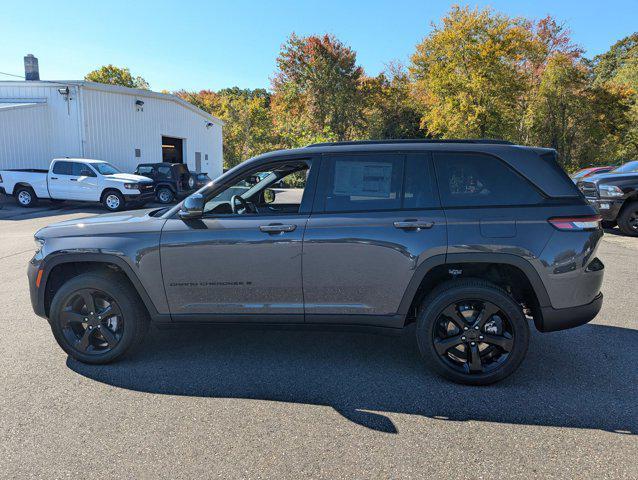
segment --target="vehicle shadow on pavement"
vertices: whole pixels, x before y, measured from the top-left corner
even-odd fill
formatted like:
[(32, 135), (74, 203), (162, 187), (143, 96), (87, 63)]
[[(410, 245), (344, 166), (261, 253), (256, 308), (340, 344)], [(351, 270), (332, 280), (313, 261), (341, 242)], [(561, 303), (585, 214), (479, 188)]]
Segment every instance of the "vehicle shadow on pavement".
[(72, 370), (91, 379), (122, 388), (151, 393), (205, 397), (256, 399), (331, 406), (346, 418), (358, 424), (381, 432), (398, 433), (394, 423), (385, 414), (399, 413), (425, 416), (443, 421), (475, 421), (595, 429), (624, 434), (638, 434), (638, 403), (636, 399), (638, 344), (638, 330), (590, 324), (569, 331), (546, 334), (533, 333), (527, 358), (517, 372), (503, 382), (487, 387), (469, 387), (453, 384), (430, 373), (420, 358), (412, 330), (401, 336), (387, 336), (362, 333), (223, 328), (152, 330), (143, 348), (131, 357), (111, 365), (97, 366), (86, 365), (69, 358), (67, 364)]

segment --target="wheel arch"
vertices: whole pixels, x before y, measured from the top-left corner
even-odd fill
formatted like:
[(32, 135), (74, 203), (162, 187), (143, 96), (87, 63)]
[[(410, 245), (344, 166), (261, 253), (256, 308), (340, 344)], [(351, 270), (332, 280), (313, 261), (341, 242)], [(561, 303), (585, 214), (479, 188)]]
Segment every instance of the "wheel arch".
[(176, 191), (176, 188), (169, 182), (158, 182), (155, 187), (155, 192), (156, 192), (161, 188), (167, 188), (171, 190), (175, 195)]
[(406, 324), (414, 321), (418, 307), (423, 298), (434, 288), (442, 282), (455, 279), (476, 278), (484, 279), (504, 288), (530, 309), (535, 319), (541, 318), (541, 307), (551, 306), (548, 293), (537, 271), (528, 261), (515, 255), (493, 253), (472, 253), (468, 254), (457, 254), (439, 255), (428, 259), (417, 268), (400, 303), (399, 313), (405, 317)]
[(108, 192), (116, 192), (123, 196), (124, 196), (124, 192), (123, 192), (116, 187), (110, 186), (108, 186), (103, 189), (100, 196), (100, 202), (103, 202), (105, 197)]
[(22, 188), (27, 188), (31, 190), (35, 193), (35, 191), (32, 185), (27, 182), (16, 182), (14, 185), (12, 192), (12, 195), (15, 195), (18, 190)]
[(121, 274), (141, 299), (152, 319), (159, 319), (170, 320), (170, 316), (159, 314), (151, 298), (141, 282), (126, 261), (114, 255), (90, 253), (67, 253), (52, 258), (44, 265), (41, 283), (38, 294), (38, 301), (44, 314), (48, 317), (52, 299), (57, 291), (65, 282), (69, 278), (80, 273), (91, 272), (113, 272)]

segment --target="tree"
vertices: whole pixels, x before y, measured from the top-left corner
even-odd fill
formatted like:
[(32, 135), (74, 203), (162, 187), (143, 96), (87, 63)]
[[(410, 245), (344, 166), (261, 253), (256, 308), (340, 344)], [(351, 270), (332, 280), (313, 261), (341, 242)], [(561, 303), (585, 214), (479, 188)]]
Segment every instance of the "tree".
[(422, 113), (421, 126), (431, 135), (444, 138), (457, 137), (477, 137), (516, 138), (522, 112), (521, 101), (529, 85), (528, 72), (524, 67), (524, 61), (534, 55), (533, 36), (528, 23), (521, 19), (513, 19), (486, 9), (481, 10), (454, 6), (440, 25), (433, 25), (433, 30), (416, 48), (410, 68), (414, 83), (414, 98)]
[(383, 139), (420, 138), (424, 137), (424, 132), (420, 128), (420, 113), (413, 104), (410, 97), (411, 86), (408, 74), (401, 64), (391, 64), (386, 71), (375, 77), (367, 77), (362, 80), (360, 88), (364, 97), (365, 105), (364, 110), (365, 124), (361, 136), (368, 139)]
[(85, 80), (93, 82), (122, 86), (132, 88), (144, 89), (148, 90), (150, 87), (147, 81), (140, 76), (134, 77), (131, 74), (128, 68), (121, 68), (110, 64), (90, 72), (85, 76)]
[(362, 124), (363, 99), (358, 87), (364, 70), (356, 64), (356, 53), (332, 35), (301, 37), (292, 34), (284, 45), (277, 59), (277, 71), (272, 81), (273, 94), (272, 107), (277, 129), (288, 146), (295, 146), (321, 139), (345, 140), (352, 137), (356, 128)]
[(270, 108), (270, 95), (265, 89), (245, 90), (234, 87), (215, 92), (208, 90), (193, 92), (180, 91), (175, 94), (226, 122), (223, 133), (224, 167), (230, 168), (251, 157), (278, 148), (279, 140), (275, 133)]

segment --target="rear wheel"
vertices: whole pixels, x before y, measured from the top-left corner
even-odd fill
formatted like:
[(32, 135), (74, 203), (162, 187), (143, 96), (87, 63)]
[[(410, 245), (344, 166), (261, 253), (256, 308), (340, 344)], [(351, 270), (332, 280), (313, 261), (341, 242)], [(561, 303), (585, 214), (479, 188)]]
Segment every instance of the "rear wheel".
[(19, 187), (15, 190), (14, 195), (18, 204), (22, 207), (27, 208), (37, 205), (37, 197), (35, 193), (31, 187)]
[(103, 194), (102, 201), (103, 206), (108, 210), (114, 212), (122, 210), (125, 208), (125, 200), (123, 196), (120, 192), (113, 190), (109, 190)]
[(166, 187), (161, 187), (156, 191), (156, 196), (159, 202), (163, 204), (168, 204), (174, 201), (175, 196), (172, 190)]
[(49, 319), (53, 333), (58, 343), (66, 353), (81, 362), (95, 364), (102, 364), (111, 362), (125, 354), (142, 341), (149, 323), (148, 314), (140, 299), (117, 274), (86, 273), (73, 278), (63, 285), (54, 296), (51, 306)]
[(618, 219), (618, 225), (621, 231), (627, 235), (634, 236), (638, 236), (638, 202), (632, 202), (624, 208), (621, 214)]
[(455, 382), (471, 385), (485, 385), (500, 381), (515, 371), (527, 352), (529, 337), (529, 327), (521, 308), (508, 293), (497, 286), (481, 280), (462, 280), (447, 283), (433, 291), (423, 302), (417, 321), (417, 341), (422, 355), (437, 373)]

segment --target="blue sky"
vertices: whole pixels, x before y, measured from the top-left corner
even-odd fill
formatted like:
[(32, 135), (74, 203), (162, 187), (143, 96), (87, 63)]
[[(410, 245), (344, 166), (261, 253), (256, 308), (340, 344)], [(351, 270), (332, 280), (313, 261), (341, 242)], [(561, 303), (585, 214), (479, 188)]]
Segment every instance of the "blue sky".
[[(415, 45), (431, 30), (431, 22), (438, 22), (449, 9), (451, 2), (406, 0), (320, 1), (173, 1), (56, 1), (30, 0), (25, 3), (14, 1), (4, 3), (0, 17), (0, 72), (23, 74), (22, 56), (31, 52), (39, 58), (41, 78), (48, 80), (65, 79), (80, 79), (90, 70), (107, 63), (129, 67), (133, 74), (144, 76), (154, 90), (220, 88), (238, 85), (243, 88), (269, 87), (279, 48), (292, 31), (302, 35), (332, 33), (356, 50), (359, 62), (371, 76), (380, 72), (388, 62), (397, 60), (407, 63)], [(455, 2), (469, 5), (490, 6), (509, 15), (537, 18), (550, 14), (568, 25), (576, 42), (591, 56), (603, 52), (614, 42), (638, 29), (638, 0), (579, 1), (575, 0), (537, 0), (525, 1)], [(0, 74), (0, 80), (11, 79)]]

